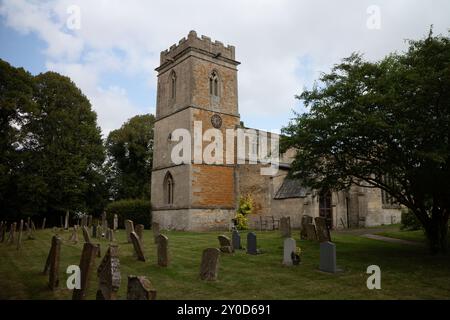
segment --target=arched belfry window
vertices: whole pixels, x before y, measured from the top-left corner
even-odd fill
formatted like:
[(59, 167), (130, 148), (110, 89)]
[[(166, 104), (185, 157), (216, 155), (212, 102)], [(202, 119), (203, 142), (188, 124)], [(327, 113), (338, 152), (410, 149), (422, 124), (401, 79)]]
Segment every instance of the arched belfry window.
[(170, 172), (167, 172), (164, 181), (164, 199), (166, 204), (173, 204), (174, 192), (174, 181), (172, 176)]
[(211, 74), (209, 81), (210, 87), (210, 95), (215, 96), (219, 96), (219, 80), (218, 73), (215, 71), (214, 70)]
[(177, 77), (175, 72), (173, 71), (172, 71), (170, 76), (170, 80), (171, 88), (170, 87), (171, 97), (173, 99), (175, 99), (176, 95), (176, 83)]

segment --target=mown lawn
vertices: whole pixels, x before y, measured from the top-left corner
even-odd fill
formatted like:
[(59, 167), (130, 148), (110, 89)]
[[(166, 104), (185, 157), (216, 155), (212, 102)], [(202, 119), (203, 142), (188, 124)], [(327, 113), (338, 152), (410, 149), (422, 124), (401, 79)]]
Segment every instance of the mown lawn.
[[(300, 266), (287, 267), (281, 266), (282, 254), (282, 240), (278, 232), (256, 232), (258, 239), (258, 247), (265, 252), (257, 256), (247, 255), (244, 250), (231, 255), (222, 254), (220, 258), (219, 280), (214, 282), (202, 282), (198, 276), (202, 249), (218, 246), (217, 236), (222, 232), (199, 233), (170, 231), (165, 233), (169, 238), (171, 263), (168, 269), (156, 266), (156, 248), (153, 242), (152, 232), (147, 229), (144, 233), (144, 245), (147, 262), (136, 261), (132, 253), (132, 245), (125, 242), (125, 232), (121, 230), (115, 234), (119, 245), (122, 280), (119, 295), (120, 300), (126, 298), (127, 275), (145, 275), (150, 279), (157, 291), (157, 299), (416, 299), (450, 299), (450, 256), (432, 256), (428, 254), (426, 246), (422, 247), (402, 245), (363, 238), (358, 235), (337, 233), (332, 236), (336, 244), (338, 265), (344, 271), (337, 274), (328, 274), (318, 271), (319, 257), (319, 243), (300, 240), (298, 230), (293, 235), (302, 250), (302, 262)], [(52, 230), (43, 231), (38, 231), (35, 240), (24, 240), (22, 249), (18, 252), (14, 246), (8, 246), (4, 243), (0, 244), (0, 299), (71, 299), (71, 292), (66, 287), (67, 274), (64, 272), (69, 265), (79, 263), (82, 246), (81, 242), (75, 245), (68, 242), (70, 232), (61, 232), (64, 243), (61, 249), (60, 278), (60, 288), (53, 292), (47, 289), (48, 277), (41, 275), (50, 245)], [(368, 290), (366, 286), (367, 275), (366, 268), (373, 263), (381, 267), (381, 290)], [(87, 299), (94, 299), (97, 288), (97, 279), (95, 274), (91, 278)], [(99, 239), (103, 255), (108, 245), (107, 241)], [(246, 234), (242, 233), (244, 247)], [(96, 265), (101, 261), (98, 257)]]

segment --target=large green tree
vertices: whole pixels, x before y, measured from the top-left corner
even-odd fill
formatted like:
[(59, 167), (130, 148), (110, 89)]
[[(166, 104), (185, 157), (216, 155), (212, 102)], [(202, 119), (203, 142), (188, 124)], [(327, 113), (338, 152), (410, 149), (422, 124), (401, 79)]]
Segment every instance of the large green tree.
[(422, 40), (410, 41), (408, 51), (398, 54), (392, 54), (377, 62), (365, 61), (361, 55), (353, 54), (334, 67), (330, 73), (322, 75), (319, 82), (312, 90), (304, 91), (298, 98), (303, 100), (308, 112), (298, 115), (281, 131), (286, 135), (282, 142), (283, 148), (294, 147), (298, 150), (293, 166), (292, 175), (302, 179), (305, 183), (315, 188), (327, 188), (344, 189), (353, 184), (383, 189), (413, 212), (423, 225), (433, 253), (447, 251), (447, 236), (450, 204), (450, 38), (443, 36), (433, 36), (431, 30), (429, 36)]
[(123, 124), (121, 128), (110, 132), (106, 141), (106, 147), (108, 155), (109, 180), (111, 187), (111, 192), (115, 200), (133, 198), (137, 198), (150, 199), (150, 185), (153, 150), (153, 130), (155, 118), (150, 114), (146, 114), (133, 117)]
[[(3, 175), (0, 182), (2, 207), (11, 213), (28, 215), (40, 212), (51, 213), (60, 213), (67, 210), (95, 212), (101, 210), (106, 200), (106, 195), (102, 170), (105, 155), (99, 127), (96, 122), (96, 116), (88, 100), (70, 79), (53, 72), (47, 72), (34, 77), (20, 69), (14, 68), (1, 60), (1, 118), (0, 129), (2, 133), (2, 157), (0, 170), (7, 174)], [(105, 195), (101, 200), (98, 195)]]

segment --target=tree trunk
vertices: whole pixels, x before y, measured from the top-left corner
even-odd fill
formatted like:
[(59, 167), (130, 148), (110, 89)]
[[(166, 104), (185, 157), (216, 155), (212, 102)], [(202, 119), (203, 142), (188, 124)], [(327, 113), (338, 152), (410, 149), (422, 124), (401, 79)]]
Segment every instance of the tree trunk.
[(430, 248), (432, 254), (446, 253), (448, 249), (448, 216), (443, 212), (433, 212), (432, 217), (424, 227), (429, 244)]

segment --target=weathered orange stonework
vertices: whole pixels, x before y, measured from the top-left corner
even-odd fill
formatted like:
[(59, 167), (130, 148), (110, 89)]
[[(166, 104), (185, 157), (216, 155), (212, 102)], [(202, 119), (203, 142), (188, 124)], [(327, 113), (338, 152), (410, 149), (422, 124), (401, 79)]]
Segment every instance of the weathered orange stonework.
[(228, 166), (202, 165), (193, 165), (193, 176), (192, 183), (193, 197), (192, 206), (218, 206), (231, 208), (235, 206), (234, 187), (234, 167)]

